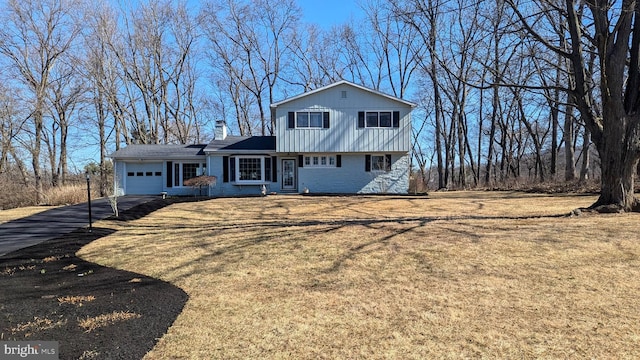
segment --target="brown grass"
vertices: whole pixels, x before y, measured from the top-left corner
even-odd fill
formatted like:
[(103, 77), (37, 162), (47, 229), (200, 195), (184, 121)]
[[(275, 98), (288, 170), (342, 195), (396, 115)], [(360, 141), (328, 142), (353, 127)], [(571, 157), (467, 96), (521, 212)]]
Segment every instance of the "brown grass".
[(86, 332), (90, 332), (102, 327), (109, 326), (121, 322), (132, 319), (138, 318), (142, 315), (134, 313), (121, 311), (115, 311), (111, 313), (104, 314), (94, 317), (89, 317), (82, 319), (78, 321), (78, 325), (83, 328)]
[(79, 306), (83, 306), (83, 304), (95, 300), (95, 296), (91, 295), (87, 295), (89, 296), (70, 296), (58, 297), (57, 299), (60, 304), (69, 304)]
[(37, 316), (32, 319), (34, 320), (24, 323), (18, 324), (11, 329), (12, 333), (24, 333), (24, 337), (27, 338), (31, 336), (33, 332), (37, 332), (51, 329), (64, 326), (67, 320), (50, 320), (52, 319), (37, 317)]
[[(45, 191), (44, 198), (48, 205), (63, 205), (83, 203), (87, 201), (87, 188), (86, 183), (82, 182), (83, 183), (74, 183), (50, 188)], [(99, 192), (96, 188), (97, 184), (93, 184), (92, 193), (92, 198), (96, 198), (99, 197)]]
[(502, 192), (448, 192), (425, 197), (319, 197), (279, 196), (245, 199), (217, 199), (196, 203), (175, 204), (136, 221), (119, 225), (119, 231), (80, 250), (85, 259), (167, 280), (185, 290), (190, 298), (180, 316), (147, 358), (152, 359), (197, 358), (368, 358), (635, 358), (640, 356), (640, 299), (640, 246), (637, 239), (639, 214), (556, 217), (596, 201), (594, 196), (550, 196)]

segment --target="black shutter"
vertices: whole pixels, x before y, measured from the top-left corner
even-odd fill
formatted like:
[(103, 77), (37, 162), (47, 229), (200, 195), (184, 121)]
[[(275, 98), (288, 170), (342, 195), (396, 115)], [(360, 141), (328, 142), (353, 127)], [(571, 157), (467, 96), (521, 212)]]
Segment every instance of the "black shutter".
[(223, 156), (223, 181), (224, 183), (229, 182), (229, 171), (228, 167), (229, 163), (229, 157), (227, 156)]
[(400, 120), (400, 116), (399, 111), (394, 111), (393, 114), (393, 127), (395, 128), (399, 128)]
[(365, 112), (358, 112), (358, 128), (364, 128), (365, 126)]
[(271, 178), (272, 173), (271, 166), (271, 161), (272, 161), (271, 157), (265, 157), (264, 160), (264, 181), (272, 181)]
[(229, 181), (231, 182), (235, 182), (236, 180), (236, 158), (234, 157), (230, 157), (228, 166), (229, 168)]
[(173, 163), (170, 161), (169, 160), (166, 164), (167, 168), (166, 175), (167, 175), (166, 182), (166, 186), (167, 188), (171, 188), (173, 185)]
[(302, 155), (298, 155), (298, 167), (304, 167), (303, 160), (304, 162), (304, 156)]
[(341, 167), (341, 155), (336, 155), (336, 167)]
[(329, 112), (324, 112), (323, 115), (323, 128), (327, 129), (330, 128), (330, 122), (329, 115), (330, 117)]
[(278, 157), (274, 156), (272, 158), (272, 165), (271, 163), (272, 171), (272, 182), (277, 182), (277, 158)]
[(295, 128), (295, 113), (293, 112), (288, 112), (288, 128), (291, 129)]
[(371, 155), (365, 155), (365, 170), (366, 172), (370, 172), (371, 170)]

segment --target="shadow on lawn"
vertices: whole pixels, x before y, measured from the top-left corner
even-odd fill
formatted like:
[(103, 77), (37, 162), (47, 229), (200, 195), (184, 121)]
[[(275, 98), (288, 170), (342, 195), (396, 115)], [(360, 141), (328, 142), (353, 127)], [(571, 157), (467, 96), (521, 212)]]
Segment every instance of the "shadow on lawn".
[[(184, 291), (166, 282), (138, 274), (105, 267), (82, 260), (74, 255), (81, 247), (102, 237), (112, 234), (114, 230), (106, 228), (94, 228), (91, 233), (81, 229), (52, 240), (8, 254), (0, 258), (0, 341), (58, 341), (60, 345), (60, 359), (139, 359), (152, 349), (183, 309), (188, 297)], [(119, 221), (127, 221), (139, 218), (170, 204), (186, 199), (155, 200), (122, 212)]]

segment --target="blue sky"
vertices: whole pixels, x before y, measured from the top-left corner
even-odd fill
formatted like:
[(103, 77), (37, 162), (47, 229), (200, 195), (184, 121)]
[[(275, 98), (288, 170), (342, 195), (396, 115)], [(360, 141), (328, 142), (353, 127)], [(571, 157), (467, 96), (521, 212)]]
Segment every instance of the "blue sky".
[(335, 25), (343, 24), (353, 17), (354, 18), (360, 18), (362, 11), (356, 0), (298, 0), (297, 3), (302, 8), (304, 21), (310, 23), (315, 23), (323, 28), (328, 29)]

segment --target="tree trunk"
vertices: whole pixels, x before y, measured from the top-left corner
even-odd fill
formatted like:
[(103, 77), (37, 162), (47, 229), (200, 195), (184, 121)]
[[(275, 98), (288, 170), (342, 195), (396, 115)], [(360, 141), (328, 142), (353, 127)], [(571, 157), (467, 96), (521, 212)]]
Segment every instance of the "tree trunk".
[(616, 116), (616, 111), (607, 109), (605, 103), (604, 116), (609, 116), (608, 125), (602, 132), (602, 138), (596, 143), (601, 162), (601, 193), (599, 199), (590, 207), (602, 212), (619, 211), (640, 211), (640, 203), (634, 194), (634, 178), (640, 154), (636, 149), (638, 138), (638, 129), (630, 131), (628, 124), (637, 122), (626, 116)]
[(584, 128), (583, 138), (582, 157), (582, 164), (580, 174), (580, 182), (584, 182), (588, 180), (589, 176), (590, 166), (590, 147), (591, 145), (590, 134), (587, 128)]
[[(575, 161), (574, 139), (573, 134), (574, 125), (573, 112), (573, 107), (569, 103), (566, 107), (564, 123), (563, 135), (563, 139), (565, 150), (565, 181), (574, 181), (576, 176)], [(569, 96), (569, 101), (571, 101), (571, 96)]]
[(640, 204), (638, 200), (634, 195), (634, 176), (638, 159), (631, 161), (627, 160), (625, 156), (614, 156), (610, 148), (605, 154), (600, 154), (606, 157), (602, 159), (601, 192), (599, 199), (590, 207), (596, 210), (606, 212), (610, 209), (614, 211), (640, 211)]

